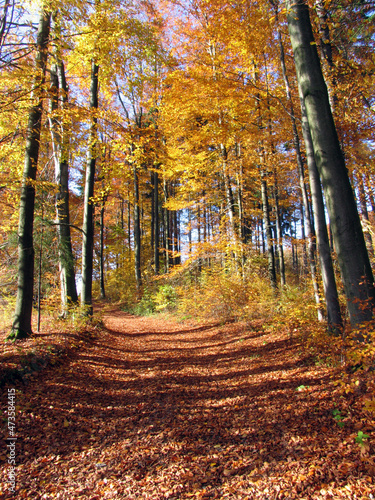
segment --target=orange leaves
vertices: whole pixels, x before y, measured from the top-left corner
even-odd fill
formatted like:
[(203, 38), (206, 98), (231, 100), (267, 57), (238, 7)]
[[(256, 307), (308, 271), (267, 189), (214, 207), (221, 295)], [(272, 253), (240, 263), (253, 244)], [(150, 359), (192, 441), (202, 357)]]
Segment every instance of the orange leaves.
[[(16, 417), (22, 455), (17, 466), (18, 496), (25, 499), (31, 494), (57, 497), (60, 491), (62, 499), (126, 498), (130, 500), (180, 498), (227, 498), (231, 500), (264, 499), (265, 493), (272, 498), (343, 498), (368, 496), (373, 486), (374, 468), (370, 431), (354, 428), (347, 418), (343, 429), (338, 428), (332, 418), (332, 406), (345, 403), (333, 390), (328, 377), (332, 370), (307, 364), (299, 342), (291, 342), (286, 331), (273, 333), (252, 329), (249, 323), (213, 326), (162, 320), (154, 317), (136, 318), (113, 308), (103, 316), (108, 329), (77, 351), (68, 364), (44, 371), (39, 378), (31, 381), (17, 393), (20, 410)], [(362, 417), (355, 408), (350, 408), (351, 420), (359, 422)], [(310, 389), (299, 392), (294, 389), (303, 385)]]

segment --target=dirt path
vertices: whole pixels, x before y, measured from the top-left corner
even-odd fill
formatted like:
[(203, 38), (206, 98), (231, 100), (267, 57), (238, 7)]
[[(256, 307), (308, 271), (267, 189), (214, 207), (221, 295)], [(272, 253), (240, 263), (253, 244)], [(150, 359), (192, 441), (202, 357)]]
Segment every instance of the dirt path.
[[(374, 460), (368, 453), (363, 456), (353, 438), (357, 430), (344, 401), (337, 403), (327, 368), (317, 368), (307, 356), (303, 346), (283, 335), (253, 330), (242, 324), (196, 327), (150, 318), (137, 318), (112, 309), (104, 314), (105, 329), (97, 338), (77, 351), (69, 362), (46, 370), (25, 386), (17, 386), (16, 494), (13, 498), (54, 499), (149, 499), (153, 500), (199, 498), (236, 499), (321, 499), (325, 498), (374, 499)], [(6, 486), (8, 468), (2, 467), (2, 498), (12, 498)], [(345, 427), (341, 429), (331, 414), (336, 407), (345, 421)]]

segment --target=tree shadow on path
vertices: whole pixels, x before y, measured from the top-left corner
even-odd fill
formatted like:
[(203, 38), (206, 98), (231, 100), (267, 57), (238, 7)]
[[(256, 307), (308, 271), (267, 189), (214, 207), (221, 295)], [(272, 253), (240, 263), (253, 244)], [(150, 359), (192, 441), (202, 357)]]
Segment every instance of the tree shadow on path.
[[(25, 388), (20, 399), (21, 412), (18, 418), (18, 493), (24, 489), (40, 498), (57, 487), (63, 492), (61, 498), (94, 498), (110, 484), (117, 495), (108, 498), (146, 499), (189, 498), (198, 491), (205, 492), (206, 498), (261, 498), (262, 489), (268, 488), (273, 499), (281, 488), (294, 488), (298, 495), (311, 495), (323, 484), (345, 482), (345, 476), (339, 467), (342, 460), (342, 436), (332, 415), (334, 406), (329, 370), (315, 367), (302, 345), (282, 334), (278, 335), (247, 331), (244, 325), (213, 326), (190, 329), (172, 322), (162, 323), (121, 313), (104, 315), (106, 327), (92, 343), (77, 352), (69, 364), (50, 370)], [(330, 453), (341, 460), (333, 465), (327, 461), (327, 440)], [(364, 473), (362, 466), (354, 466), (349, 473), (357, 477)], [(309, 469), (316, 471), (307, 476)]]

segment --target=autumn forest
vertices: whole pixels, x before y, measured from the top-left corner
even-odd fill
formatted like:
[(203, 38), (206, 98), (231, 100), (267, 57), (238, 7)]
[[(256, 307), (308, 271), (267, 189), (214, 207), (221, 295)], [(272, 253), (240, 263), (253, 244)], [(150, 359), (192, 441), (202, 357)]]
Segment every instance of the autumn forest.
[[(375, 3), (370, 0), (139, 0), (47, 1), (1, 0), (0, 5), (0, 305), (1, 354), (0, 385), (18, 398), (15, 420), (22, 435), (13, 472), (9, 449), (4, 451), (3, 493), (11, 498), (81, 498), (171, 499), (186, 498), (279, 499), (374, 498), (375, 370), (374, 276), (375, 260), (375, 112)], [(9, 397), (3, 393), (2, 417), (8, 424), (4, 439), (10, 439)], [(45, 435), (46, 447), (43, 451), (37, 437), (38, 428)]]

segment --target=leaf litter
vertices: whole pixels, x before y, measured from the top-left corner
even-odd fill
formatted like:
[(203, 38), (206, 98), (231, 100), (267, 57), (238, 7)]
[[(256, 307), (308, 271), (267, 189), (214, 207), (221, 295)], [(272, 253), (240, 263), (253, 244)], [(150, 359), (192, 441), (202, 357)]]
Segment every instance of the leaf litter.
[[(89, 335), (78, 349), (70, 350), (62, 363), (47, 367), (24, 385), (15, 380), (9, 387), (16, 387), (16, 494), (7, 489), (8, 466), (5, 446), (2, 455), (0, 498), (39, 499), (125, 499), (129, 500), (202, 499), (375, 499), (375, 466), (373, 449), (374, 421), (356, 406), (352, 399), (344, 397), (335, 384), (339, 369), (315, 365), (300, 339), (283, 331), (273, 332), (249, 324), (203, 325), (155, 317), (136, 317), (112, 308), (104, 313), (104, 328), (94, 337)], [(3, 440), (7, 438), (6, 418), (7, 392), (5, 386), (2, 392)]]

